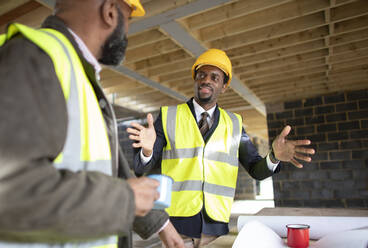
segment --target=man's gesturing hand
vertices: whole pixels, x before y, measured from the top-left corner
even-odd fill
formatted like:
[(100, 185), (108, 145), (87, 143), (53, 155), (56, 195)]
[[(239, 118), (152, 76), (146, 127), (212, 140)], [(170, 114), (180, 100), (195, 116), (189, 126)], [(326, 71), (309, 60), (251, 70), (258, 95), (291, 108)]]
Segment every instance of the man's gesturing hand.
[(276, 159), (283, 161), (292, 163), (295, 167), (301, 168), (304, 166), (295, 159), (298, 159), (308, 162), (312, 161), (310, 157), (302, 154), (313, 154), (315, 153), (314, 149), (306, 148), (302, 146), (311, 145), (311, 140), (287, 140), (286, 137), (290, 132), (292, 127), (286, 126), (282, 131), (275, 139), (272, 144), (272, 146)]
[(159, 197), (159, 193), (157, 190), (158, 185), (159, 187), (159, 183), (157, 180), (146, 177), (142, 177), (138, 178), (131, 178), (127, 180), (128, 183), (132, 189), (134, 193), (135, 199), (135, 204), (136, 208), (135, 213), (136, 216), (144, 216), (152, 209), (155, 199), (156, 201)]
[(153, 123), (153, 119), (152, 114), (149, 113), (147, 116), (147, 120), (148, 126), (147, 128), (143, 126), (138, 123), (131, 123), (132, 127), (128, 128), (127, 127), (127, 131), (130, 135), (129, 134), (129, 139), (133, 140), (134, 142), (132, 146), (136, 148), (142, 148), (143, 154), (147, 157), (151, 156), (156, 138), (156, 134)]

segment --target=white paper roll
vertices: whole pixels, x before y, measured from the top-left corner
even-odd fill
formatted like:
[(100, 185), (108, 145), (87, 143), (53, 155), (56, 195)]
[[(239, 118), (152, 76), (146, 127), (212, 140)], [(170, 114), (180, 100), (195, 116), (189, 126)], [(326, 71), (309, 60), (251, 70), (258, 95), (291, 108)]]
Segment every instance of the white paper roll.
[(310, 239), (319, 239), (327, 234), (350, 230), (359, 228), (363, 228), (368, 227), (368, 217), (351, 217), (329, 216), (240, 216), (238, 219), (238, 233), (247, 222), (256, 220), (267, 226), (277, 233), (281, 237), (287, 237), (287, 231), (286, 224), (305, 224), (310, 225)]

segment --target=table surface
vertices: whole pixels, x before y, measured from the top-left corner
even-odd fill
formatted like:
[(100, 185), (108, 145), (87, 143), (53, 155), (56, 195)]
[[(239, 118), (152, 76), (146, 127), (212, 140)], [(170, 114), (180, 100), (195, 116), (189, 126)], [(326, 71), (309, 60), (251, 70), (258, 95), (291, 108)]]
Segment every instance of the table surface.
[(334, 208), (300, 208), (280, 207), (276, 207), (274, 208), (264, 208), (259, 211), (254, 215), (265, 216), (351, 216), (364, 217), (368, 217), (368, 209), (348, 209), (340, 208), (342, 209)]

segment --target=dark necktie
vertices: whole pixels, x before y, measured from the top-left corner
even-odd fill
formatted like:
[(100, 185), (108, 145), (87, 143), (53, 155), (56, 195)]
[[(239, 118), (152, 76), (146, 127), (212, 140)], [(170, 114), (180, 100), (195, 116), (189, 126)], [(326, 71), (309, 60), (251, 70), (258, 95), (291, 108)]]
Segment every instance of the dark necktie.
[(204, 112), (200, 115), (202, 115), (202, 117), (198, 124), (200, 131), (202, 135), (202, 137), (204, 136), (209, 129), (209, 124), (207, 120), (207, 119), (209, 115), (207, 112)]

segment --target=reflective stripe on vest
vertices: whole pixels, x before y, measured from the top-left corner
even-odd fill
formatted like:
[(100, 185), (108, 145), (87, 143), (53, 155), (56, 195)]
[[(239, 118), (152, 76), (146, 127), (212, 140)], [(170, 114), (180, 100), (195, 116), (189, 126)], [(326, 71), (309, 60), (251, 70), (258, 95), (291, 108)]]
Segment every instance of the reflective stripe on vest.
[(166, 209), (170, 216), (192, 216), (198, 213), (202, 209), (204, 197), (206, 213), (213, 219), (224, 222), (228, 222), (235, 191), (238, 168), (238, 154), (241, 132), (241, 118), (237, 115), (219, 108), (220, 114), (219, 123), (206, 145), (201, 135), (195, 119), (187, 104), (183, 104), (176, 106), (162, 107), (162, 124), (167, 144), (163, 151), (162, 169), (162, 173), (174, 178), (172, 198), (172, 203), (170, 208)]
[[(9, 24), (7, 34), (0, 36), (0, 46), (19, 32), (26, 38), (38, 46), (49, 55), (53, 62), (56, 74), (60, 82), (67, 105), (68, 115), (68, 122), (67, 135), (63, 150), (54, 161), (53, 165), (59, 169), (66, 169), (74, 172), (81, 171), (95, 171), (109, 175), (112, 175), (111, 151), (107, 133), (106, 125), (101, 112), (98, 102), (91, 84), (88, 79), (81, 62), (74, 48), (66, 37), (58, 31), (51, 29), (44, 29), (36, 30), (20, 24)], [(113, 248), (117, 248), (117, 236), (112, 236), (96, 240), (79, 243), (47, 244), (28, 244), (0, 243), (0, 247), (43, 247), (54, 247)]]

